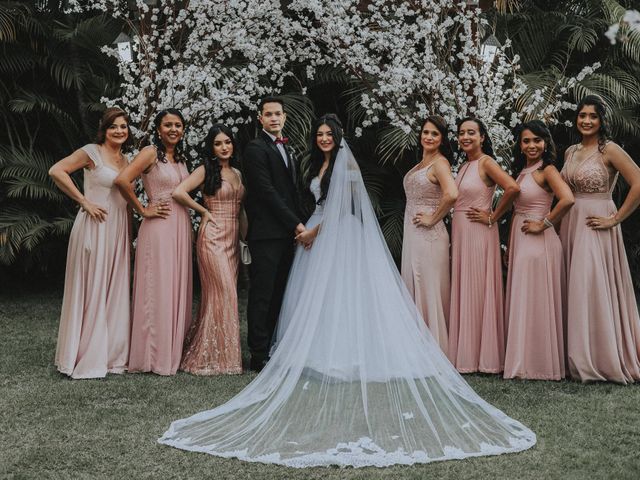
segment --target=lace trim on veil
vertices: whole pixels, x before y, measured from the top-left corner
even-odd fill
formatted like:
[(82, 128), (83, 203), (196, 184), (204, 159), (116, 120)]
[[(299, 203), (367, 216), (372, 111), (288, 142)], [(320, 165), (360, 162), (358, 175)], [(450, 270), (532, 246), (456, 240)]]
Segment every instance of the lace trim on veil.
[(361, 467), (419, 463), (522, 451), (533, 446), (537, 439), (532, 431), (481, 399), (458, 374), (434, 341), (404, 285), (386, 245), (357, 164), (344, 140), (335, 162), (319, 234), (309, 252), (295, 257), (280, 315), (277, 346), (266, 368), (241, 392), (222, 406), (174, 422), (158, 442), (178, 448), (251, 461), (298, 467), (333, 465)]

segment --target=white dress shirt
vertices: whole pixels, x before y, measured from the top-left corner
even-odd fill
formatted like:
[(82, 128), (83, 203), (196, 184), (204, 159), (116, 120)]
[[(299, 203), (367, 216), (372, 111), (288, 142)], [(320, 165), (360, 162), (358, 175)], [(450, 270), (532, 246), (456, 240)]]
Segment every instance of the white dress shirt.
[[(283, 144), (277, 142), (276, 146), (278, 149), (282, 157), (286, 167), (288, 168), (288, 161), (286, 152)], [(264, 132), (275, 142), (275, 141), (277, 137), (275, 136), (263, 129)]]

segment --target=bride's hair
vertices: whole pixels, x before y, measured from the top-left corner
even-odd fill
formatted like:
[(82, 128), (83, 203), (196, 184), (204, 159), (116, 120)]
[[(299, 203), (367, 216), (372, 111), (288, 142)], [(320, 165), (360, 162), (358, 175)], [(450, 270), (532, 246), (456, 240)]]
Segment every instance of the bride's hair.
[(318, 176), (324, 160), (324, 155), (317, 145), (317, 132), (320, 126), (326, 125), (330, 128), (335, 146), (331, 154), (329, 165), (320, 182), (321, 194), (317, 202), (319, 204), (325, 200), (329, 189), (330, 181), (333, 168), (340, 146), (343, 136), (343, 131), (341, 122), (336, 115), (332, 113), (328, 113), (318, 118), (314, 123), (311, 129), (309, 148), (310, 154), (310, 165), (305, 180), (305, 185), (309, 190), (312, 179)]

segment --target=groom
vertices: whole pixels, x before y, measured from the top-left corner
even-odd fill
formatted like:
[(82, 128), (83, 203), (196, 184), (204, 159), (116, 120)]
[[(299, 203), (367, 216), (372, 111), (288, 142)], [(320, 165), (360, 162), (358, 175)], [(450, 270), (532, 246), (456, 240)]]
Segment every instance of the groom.
[(255, 139), (250, 142), (246, 148), (243, 161), (247, 187), (246, 209), (249, 227), (247, 236), (252, 259), (250, 266), (250, 285), (247, 311), (248, 327), (248, 345), (251, 353), (250, 370), (261, 371), (268, 360), (270, 344), (279, 314), (287, 279), (294, 255), (294, 236), (306, 230), (300, 219), (299, 197), (296, 185), (297, 167), (291, 149), (287, 147), (288, 138), (281, 136), (286, 119), (282, 98), (268, 97), (260, 101), (258, 119), (262, 128)]

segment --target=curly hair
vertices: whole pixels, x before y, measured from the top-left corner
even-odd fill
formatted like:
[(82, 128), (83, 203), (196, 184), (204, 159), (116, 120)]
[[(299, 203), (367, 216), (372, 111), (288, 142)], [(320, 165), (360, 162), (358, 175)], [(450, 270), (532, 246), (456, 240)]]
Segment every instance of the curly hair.
[[(167, 163), (166, 154), (166, 148), (161, 139), (158, 131), (164, 117), (168, 115), (175, 115), (179, 117), (184, 127), (186, 127), (186, 123), (183, 115), (180, 110), (173, 108), (169, 108), (161, 111), (156, 115), (153, 122), (154, 128), (152, 140), (153, 145), (157, 148), (158, 154), (158, 159), (164, 163)], [(186, 154), (185, 150), (184, 133), (175, 147), (174, 159), (178, 163), (186, 163)]]
[(556, 158), (556, 147), (552, 137), (550, 131), (545, 123), (539, 120), (534, 120), (517, 125), (513, 132), (515, 142), (513, 148), (512, 176), (515, 180), (526, 165), (526, 159), (520, 145), (522, 133), (526, 130), (528, 130), (545, 141), (545, 148), (542, 154), (542, 163), (541, 170), (545, 168), (549, 165), (554, 165)]
[(578, 118), (581, 111), (585, 106), (593, 106), (600, 121), (600, 127), (597, 132), (598, 136), (598, 151), (603, 152), (606, 145), (607, 141), (611, 139), (610, 134), (609, 120), (607, 113), (607, 105), (601, 97), (597, 95), (587, 95), (581, 100), (577, 106), (575, 114), (574, 123), (577, 129)]

